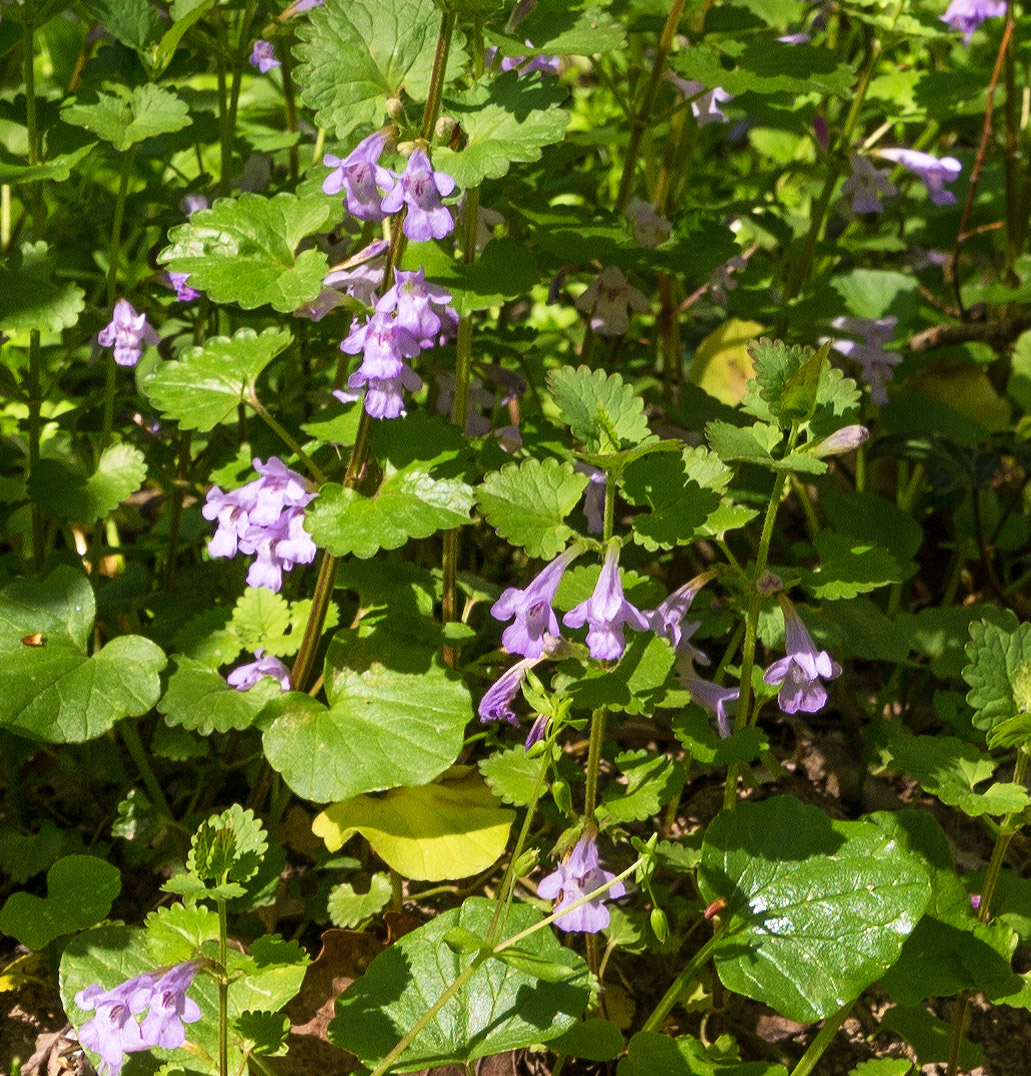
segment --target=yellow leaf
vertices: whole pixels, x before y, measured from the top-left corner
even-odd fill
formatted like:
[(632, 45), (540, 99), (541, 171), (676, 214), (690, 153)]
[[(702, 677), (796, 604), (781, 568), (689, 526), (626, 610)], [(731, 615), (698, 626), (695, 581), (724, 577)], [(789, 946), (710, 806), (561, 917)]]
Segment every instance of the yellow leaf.
[(0, 992), (16, 991), (31, 984), (46, 983), (46, 970), (45, 961), (41, 953), (29, 953), (17, 958), (0, 971)]
[(991, 433), (1009, 430), (1011, 419), (1011, 407), (998, 393), (991, 383), (984, 368), (940, 360), (907, 380), (907, 387), (932, 399), (943, 403), (983, 426)]
[(747, 347), (764, 329), (758, 322), (731, 318), (706, 337), (696, 350), (689, 371), (689, 381), (724, 403), (736, 406), (744, 397), (748, 380), (753, 376), (753, 363)]
[(466, 878), (487, 868), (504, 852), (515, 812), (502, 807), (478, 773), (470, 767), (454, 767), (436, 782), (419, 787), (394, 789), (378, 796), (360, 795), (327, 808), (313, 821), (313, 833), (322, 838), (331, 852), (337, 850), (356, 832), (362, 833), (378, 856), (401, 875), (411, 879), (439, 881)]

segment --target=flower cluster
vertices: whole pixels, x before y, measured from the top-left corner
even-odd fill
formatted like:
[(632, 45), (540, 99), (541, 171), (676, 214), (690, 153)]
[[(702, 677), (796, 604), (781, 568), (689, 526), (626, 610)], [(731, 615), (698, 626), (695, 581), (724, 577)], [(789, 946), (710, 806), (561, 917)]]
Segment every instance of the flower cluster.
[(932, 155), (919, 151), (905, 148), (889, 148), (876, 151), (881, 158), (903, 166), (919, 177), (926, 187), (932, 203), (938, 206), (952, 205), (957, 201), (953, 193), (944, 189), (944, 185), (955, 180), (962, 170), (962, 165), (957, 159), (950, 157), (937, 158)]
[(894, 197), (898, 190), (889, 180), (886, 172), (877, 169), (864, 157), (853, 155), (851, 159), (851, 174), (842, 186), (842, 192), (852, 199), (852, 210), (856, 213), (877, 213), (883, 210), (882, 197)]
[(116, 364), (129, 367), (137, 364), (146, 346), (155, 346), (160, 342), (160, 338), (155, 330), (147, 324), (146, 315), (142, 313), (138, 314), (132, 305), (126, 299), (119, 299), (114, 306), (112, 320), (98, 335), (97, 339), (100, 346), (113, 347), (113, 354)]
[(729, 118), (720, 110), (720, 105), (732, 101), (734, 96), (719, 87), (707, 90), (703, 83), (686, 79), (670, 74), (669, 79), (686, 98), (693, 98), (691, 105), (692, 114), (698, 126), (701, 127), (714, 122), (727, 123)]
[[(562, 911), (614, 879), (616, 875), (601, 868), (595, 841), (585, 836), (580, 839), (565, 862), (559, 864), (556, 870), (542, 879), (537, 886), (537, 895), (546, 899), (557, 899), (556, 912)], [(626, 891), (623, 882), (617, 882), (605, 892), (558, 917), (555, 922), (565, 931), (595, 933), (608, 927), (611, 917), (605, 901), (624, 896)]]
[(964, 45), (969, 45), (973, 32), (988, 18), (1005, 16), (1006, 12), (1006, 0), (953, 0), (940, 20), (949, 25), (951, 29), (964, 33)]
[(227, 683), (238, 690), (247, 691), (265, 677), (272, 677), (278, 681), (283, 691), (289, 691), (291, 686), (290, 673), (286, 666), (277, 656), (265, 655), (262, 647), (254, 651), (255, 661), (238, 667), (227, 676)]
[(288, 468), (277, 457), (271, 457), (265, 465), (259, 458), (253, 461), (254, 468), (261, 477), (234, 491), (223, 493), (217, 486), (209, 490), (202, 512), (205, 519), (218, 521), (218, 527), (207, 548), (212, 557), (233, 557), (238, 551), (250, 555), (258, 555), (248, 571), (247, 582), (251, 587), (264, 587), (278, 592), (282, 584), (282, 572), (291, 570), (297, 563), (309, 564), (315, 559), (316, 547), (303, 526), (304, 508), (313, 498), (302, 477)]
[[(453, 337), (459, 323), (448, 292), (426, 281), (424, 268), (409, 272), (395, 270), (393, 285), (374, 303), (375, 295), (383, 283), (383, 265), (377, 265), (382, 250), (369, 247), (357, 265), (332, 272), (323, 280), (325, 285), (345, 283), (347, 292), (375, 307), (373, 315), (355, 326), (340, 346), (344, 353), (363, 356), (361, 366), (347, 379), (350, 390), (365, 389), (364, 408), (374, 418), (396, 418), (405, 413), (403, 389), (413, 393), (422, 387), (422, 380), (407, 363), (421, 352)], [(365, 221), (378, 221), (406, 209), (402, 229), (407, 238), (418, 241), (443, 238), (454, 229), (454, 218), (440, 200), (453, 192), (455, 181), (444, 173), (434, 171), (426, 152), (420, 148), (413, 150), (403, 174), (394, 173), (378, 164), (388, 139), (382, 130), (366, 138), (344, 160), (327, 154), (323, 163), (333, 169), (323, 182), (324, 192), (334, 194), (344, 190), (346, 207), (353, 216)]]
[[(183, 1025), (200, 1019), (201, 1013), (197, 1003), (186, 995), (199, 965), (195, 960), (173, 966), (163, 973), (148, 972), (121, 983), (107, 991), (98, 984), (91, 984), (75, 995), (75, 1004), (84, 1011), (92, 1011), (96, 1014), (80, 1028), (79, 1043), (101, 1055), (100, 1076), (118, 1076), (124, 1063), (124, 1055), (157, 1047), (174, 1049), (184, 1045), (186, 1034)], [(135, 1018), (141, 1013), (146, 1013), (141, 1022)]]
[(257, 39), (254, 43), (248, 62), (263, 74), (282, 65), (276, 56), (273, 45), (269, 41)]
[(862, 344), (852, 340), (838, 340), (833, 342), (832, 347), (841, 354), (859, 363), (862, 368), (861, 374), (870, 389), (870, 397), (873, 402), (884, 406), (889, 400), (885, 384), (893, 378), (893, 367), (902, 361), (902, 355), (886, 350), (884, 346), (890, 339), (897, 322), (895, 315), (875, 320), (846, 316), (837, 318), (832, 323), (833, 327), (844, 332), (863, 337)]
[(583, 313), (589, 316), (591, 328), (600, 335), (623, 335), (629, 330), (629, 312), (647, 313), (649, 309), (648, 300), (638, 289), (630, 285), (622, 271), (616, 267), (608, 266), (601, 270), (587, 288), (575, 301), (575, 306)]
[(785, 642), (786, 656), (774, 662), (766, 671), (763, 678), (767, 685), (780, 685), (778, 704), (783, 712), (792, 714), (800, 710), (809, 713), (817, 712), (825, 705), (828, 697), (822, 680), (835, 678), (842, 673), (841, 666), (831, 658), (827, 652), (818, 650), (794, 608), (787, 599), (781, 598), (785, 620)]

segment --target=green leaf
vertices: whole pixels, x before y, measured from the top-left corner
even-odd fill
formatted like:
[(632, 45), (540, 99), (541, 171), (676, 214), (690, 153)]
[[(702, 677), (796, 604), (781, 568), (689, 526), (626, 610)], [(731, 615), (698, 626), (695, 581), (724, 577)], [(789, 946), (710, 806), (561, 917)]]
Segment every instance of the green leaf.
[(21, 891), (13, 893), (0, 911), (0, 931), (16, 939), (31, 950), (40, 951), (59, 936), (91, 927), (106, 916), (121, 889), (121, 877), (118, 869), (103, 859), (88, 855), (70, 855), (58, 860), (47, 872), (47, 897), (43, 898)]
[(533, 255), (524, 243), (509, 237), (501, 237), (492, 240), (471, 265), (456, 258), (438, 242), (408, 243), (402, 257), (402, 268), (412, 271), (424, 265), (427, 280), (445, 288), (452, 294), (452, 305), (460, 316), (501, 305), (504, 301), (528, 294), (539, 281), (541, 274)]
[(918, 569), (912, 559), (924, 541), (923, 529), (913, 516), (886, 499), (868, 491), (851, 490), (846, 493), (828, 489), (821, 493), (820, 503), (837, 532), (865, 540), (869, 545), (882, 547), (890, 551), (904, 572), (903, 579), (909, 578)]
[(198, 829), (191, 842), (191, 850), (187, 858), (187, 870), (201, 880), (220, 881), (224, 879), (243, 884), (255, 875), (268, 848), (267, 836), (264, 827), (251, 811), (234, 804), (231, 808), (206, 820)]
[(625, 1047), (623, 1036), (616, 1025), (607, 1020), (597, 1018), (575, 1023), (571, 1029), (553, 1041), (550, 1048), (556, 1053), (591, 1061), (603, 1062), (613, 1060), (621, 1054)]
[(581, 673), (578, 679), (566, 689), (578, 708), (591, 710), (603, 706), (633, 714), (649, 714), (663, 704), (671, 676), (675, 656), (671, 647), (665, 639), (649, 633), (634, 633), (629, 637), (626, 650), (614, 668), (594, 666)]
[(468, 689), (443, 663), (436, 650), (378, 630), (363, 637), (350, 630), (335, 635), (327, 659), (327, 707), (303, 693), (290, 692), (270, 704), (266, 714), (272, 718), (263, 740), (267, 760), (297, 794), (320, 803), (341, 800), (366, 792), (425, 783), (442, 773), (457, 758), (466, 725), (473, 715)]
[(336, 213), (334, 202), (320, 195), (299, 196), (282, 192), (270, 198), (246, 192), (236, 199), (218, 199), (211, 208), (195, 212), (189, 221), (170, 230), (170, 244), (157, 257), (170, 271), (190, 274), (192, 286), (207, 293), (217, 303), (235, 302), (245, 309), (253, 309), (267, 303), (280, 312), (291, 312), (319, 295), (328, 266), (326, 255), (312, 248), (296, 253), (300, 241), (326, 229)]
[(138, 50), (143, 49), (157, 39), (161, 32), (163, 22), (157, 10), (145, 0), (84, 0), (84, 7), (110, 34), (123, 44)]
[(560, 410), (562, 420), (569, 426), (572, 434), (592, 452), (602, 451), (610, 452), (641, 443), (649, 434), (643, 401), (618, 374), (607, 375), (603, 370), (592, 371), (586, 365), (573, 369), (567, 366), (552, 371), (548, 378), (549, 388)]
[(439, 530), (454, 528), (470, 522), (469, 512), (473, 502), (473, 490), (454, 475), (465, 446), (460, 434), (437, 416), (418, 414), (374, 425), (370, 435), (371, 448), (382, 465), (382, 478), (376, 491), (370, 496), (334, 483), (323, 484), (318, 497), (306, 510), (306, 525), (316, 543), (337, 555), (353, 554), (366, 559), (381, 549), (397, 549), (411, 537), (425, 538)]
[(725, 462), (738, 461), (750, 462), (769, 467), (773, 464), (772, 451), (782, 441), (782, 432), (774, 426), (760, 421), (748, 427), (742, 427), (720, 420), (709, 421), (705, 429), (706, 437), (714, 452)]
[[(522, 744), (507, 749), (499, 750), (479, 762), (479, 770), (494, 793), (504, 801), (518, 807), (527, 805), (532, 802), (538, 777), (544, 761), (538, 758), (528, 758)], [(542, 790), (548, 787), (544, 781)]]
[(787, 429), (793, 421), (810, 419), (815, 409), (822, 371), (827, 362), (830, 349), (829, 343), (816, 350), (803, 346), (789, 346), (781, 341), (762, 337), (748, 348), (755, 371), (755, 387), (769, 414), (760, 414), (756, 417), (765, 418), (771, 415)]
[(365, 921), (380, 912), (387, 904), (391, 898), (392, 888), (390, 877), (385, 873), (372, 874), (368, 891), (358, 894), (349, 883), (341, 883), (331, 889), (328, 898), (328, 911), (330, 919), (334, 926), (344, 929), (359, 927)]
[(669, 757), (643, 750), (629, 751), (617, 755), (614, 761), (619, 770), (627, 779), (626, 786), (611, 784), (604, 791), (598, 813), (601, 818), (616, 823), (640, 821), (652, 817), (681, 790), (684, 782), (684, 772)]
[(170, 726), (180, 726), (207, 736), (216, 731), (242, 730), (251, 727), (266, 704), (281, 695), (282, 687), (273, 677), (264, 677), (246, 692), (230, 687), (219, 673), (206, 664), (182, 655), (174, 655), (176, 670), (169, 679), (167, 690), (156, 707)]
[(183, 5), (173, 3), (171, 13), (174, 20), (173, 26), (165, 31), (151, 53), (149, 59), (149, 73), (152, 80), (157, 80), (169, 65), (185, 33), (197, 22), (215, 7), (217, 0), (191, 0), (189, 10), (181, 10)]
[[(266, 588), (247, 587), (235, 605), (230, 622), (231, 630), (242, 649), (255, 652), (260, 648), (265, 654), (280, 657), (296, 654), (300, 647), (312, 607), (311, 599), (290, 602)], [(339, 609), (336, 603), (331, 603), (327, 613), (324, 628), (331, 629), (339, 622)]]
[[(433, 1021), (416, 1036), (396, 1067), (403, 1072), (434, 1065), (465, 1062), (552, 1039), (568, 1030), (586, 1007), (590, 996), (586, 966), (579, 956), (559, 943), (547, 927), (522, 940), (520, 947), (536, 957), (570, 968), (576, 980), (560, 983), (545, 982), (498, 960), (487, 960), (442, 1008)], [(471, 897), (459, 908), (444, 912), (422, 927), (402, 937), (374, 960), (365, 974), (336, 1000), (337, 1014), (328, 1027), (331, 1043), (356, 1054), (368, 1068), (380, 1061), (453, 982), (475, 956), (454, 954), (444, 943), (444, 936), (458, 926), (481, 938), (486, 937), (495, 904), (487, 899)], [(506, 930), (512, 935), (539, 922), (542, 916), (526, 904), (514, 904), (509, 913)]]
[(841, 62), (836, 51), (807, 44), (788, 44), (765, 38), (748, 43), (736, 58), (736, 68), (724, 68), (716, 51), (704, 45), (682, 50), (671, 57), (671, 66), (682, 77), (700, 82), (708, 88), (719, 86), (735, 96), (751, 92), (767, 97), (776, 94), (805, 94), (813, 92), (847, 98), (852, 94), (853, 72), (849, 66)]
[(497, 47), (502, 56), (569, 55), (589, 56), (625, 47), (625, 29), (602, 5), (577, 3), (566, 0), (539, 0), (527, 16), (518, 22), (516, 37), (488, 30), (485, 36), (489, 43)]
[(29, 331), (56, 332), (74, 326), (83, 307), (84, 292), (78, 285), (67, 282), (58, 283), (55, 279), (55, 261), (44, 242), (24, 243), (0, 261), (0, 323), (8, 333)]
[(671, 453), (654, 453), (632, 463), (622, 475), (621, 489), (631, 504), (648, 507), (650, 511), (634, 515), (633, 524), (634, 539), (648, 549), (668, 548), (693, 541), (697, 532), (720, 506), (721, 494), (711, 489), (705, 489), (689, 476), (685, 459)]
[(477, 503), (487, 521), (502, 538), (525, 549), (530, 556), (551, 559), (563, 550), (575, 533), (564, 521), (579, 501), (588, 483), (588, 476), (575, 473), (571, 465), (550, 458), (539, 460), (531, 458), (519, 464), (510, 464), (498, 471), (489, 473), (477, 492)]
[(922, 788), (950, 806), (956, 807), (972, 818), (987, 814), (1002, 816), (1019, 811), (1031, 803), (1026, 790), (1019, 784), (995, 782), (983, 791), (976, 791), (976, 786), (993, 778), (997, 763), (972, 744), (947, 736), (914, 736), (902, 730), (893, 728), (892, 736), (886, 738), (886, 746), (892, 757), (891, 767), (907, 774), (918, 782)]
[[(315, 111), (316, 123), (342, 140), (358, 127), (378, 126), (386, 116), (388, 100), (401, 97), (402, 91), (417, 102), (426, 100), (441, 17), (432, 0), (326, 0), (324, 7), (312, 10), (307, 21), (299, 23), (297, 33), (300, 43), (294, 51), (299, 60), (295, 75), (304, 104)], [(457, 41), (452, 44), (452, 57), (458, 52)]]
[(283, 1056), (287, 1051), (286, 1042), (291, 1026), (289, 1017), (284, 1014), (275, 1014), (264, 1012), (248, 1012), (241, 1013), (234, 1021), (233, 1027), (243, 1040), (245, 1052), (258, 1056)]
[(763, 1002), (790, 1019), (811, 1023), (836, 1012), (892, 966), (930, 898), (930, 885), (923, 864), (867, 822), (833, 822), (820, 812), (786, 796), (757, 803), (740, 803), (733, 812), (722, 812), (707, 828), (699, 871), (699, 888), (704, 902), (722, 898), (727, 905), (714, 961), (726, 988)]
[[(954, 1033), (954, 1024), (941, 1019), (921, 1006), (900, 1006), (889, 1008), (881, 1017), (880, 1026), (896, 1034), (911, 1046), (921, 1066), (937, 1062), (944, 1066), (950, 1057)], [(979, 1044), (966, 1040), (961, 1043), (958, 1058), (961, 1071), (968, 1071), (980, 1067), (984, 1052)]]
[(18, 185), (24, 183), (47, 180), (55, 182), (62, 182), (68, 179), (72, 172), (82, 159), (96, 146), (97, 142), (90, 142), (69, 153), (54, 155), (44, 162), (34, 165), (23, 164), (5, 161), (0, 161), (0, 184)]
[(728, 1039), (725, 1035), (708, 1047), (690, 1035), (675, 1038), (652, 1032), (639, 1032), (631, 1039), (627, 1058), (620, 1061), (617, 1076), (652, 1076), (660, 1073), (664, 1076), (787, 1076), (787, 1070), (781, 1065), (770, 1062), (738, 1062), (736, 1042), (728, 1053), (720, 1049)]
[(376, 797), (360, 795), (327, 808), (314, 820), (313, 832), (324, 839), (330, 851), (336, 851), (357, 831), (369, 841), (371, 848), (394, 870), (406, 878), (435, 881), (468, 878), (490, 867), (505, 850), (515, 812), (501, 807), (481, 777), (471, 767), (456, 767), (436, 782), (412, 788), (398, 788)]
[(962, 671), (963, 678), (971, 689), (965, 698), (975, 711), (972, 719), (975, 729), (990, 730), (998, 723), (1031, 711), (1031, 623), (1018, 623), (1011, 613), (1004, 617), (1004, 627), (983, 620), (970, 623), (970, 641), (964, 647), (969, 663)]
[(815, 571), (802, 570), (802, 581), (816, 597), (830, 600), (852, 598), (892, 583), (901, 582), (904, 574), (893, 556), (887, 550), (859, 539), (829, 531), (819, 531), (813, 540), (822, 561)]
[[(0, 696), (0, 724), (31, 738), (56, 743), (82, 742), (103, 734), (124, 716), (140, 716), (155, 704), (161, 691), (158, 674), (165, 664), (165, 655), (156, 644), (140, 636), (118, 636), (90, 658), (84, 653), (95, 613), (92, 590), (79, 572), (61, 566), (43, 583), (16, 582), (0, 592), (0, 677), (6, 688)], [(40, 632), (44, 637), (41, 647), (22, 645), (21, 638)]]
[(514, 70), (486, 79), (460, 95), (445, 99), (442, 112), (460, 123), (465, 142), (457, 152), (445, 146), (434, 152), (434, 167), (452, 176), (460, 188), (476, 187), (485, 179), (496, 179), (506, 174), (511, 164), (539, 161), (543, 147), (561, 141), (571, 115), (558, 107), (567, 96), (566, 91), (543, 81), (540, 76), (522, 77)]
[(61, 116), (66, 123), (85, 128), (103, 140), (111, 143), (116, 150), (123, 152), (149, 137), (179, 131), (191, 124), (188, 106), (173, 91), (148, 83), (132, 89), (118, 84), (107, 84), (114, 93), (100, 93), (95, 104), (71, 103), (62, 109)]
[(179, 421), (182, 428), (208, 431), (220, 423), (237, 419), (239, 404), (254, 395), (256, 378), (274, 358), (290, 345), (292, 338), (288, 330), (269, 328), (260, 334), (246, 328), (237, 331), (232, 338), (213, 337), (200, 346), (185, 348), (178, 360), (160, 364), (144, 386), (151, 403), (166, 415)]
[(148, 914), (145, 924), (146, 936), (146, 946), (155, 966), (177, 964), (193, 958), (201, 951), (204, 944), (217, 939), (219, 935), (219, 920), (217, 911), (199, 904), (187, 905), (178, 903), (161, 907)]
[(764, 732), (753, 726), (738, 729), (727, 739), (719, 736), (712, 726), (714, 719), (709, 712), (697, 705), (692, 705), (676, 716), (673, 723), (674, 733), (690, 755), (702, 765), (724, 767), (739, 763), (752, 763), (762, 752), (770, 748)]
[(108, 446), (102, 453), (95, 472), (89, 475), (53, 459), (41, 459), (29, 483), (29, 491), (35, 501), (49, 514), (57, 518), (86, 523), (94, 523), (103, 519), (132, 494), (140, 488), (146, 478), (146, 458), (140, 449), (124, 442)]

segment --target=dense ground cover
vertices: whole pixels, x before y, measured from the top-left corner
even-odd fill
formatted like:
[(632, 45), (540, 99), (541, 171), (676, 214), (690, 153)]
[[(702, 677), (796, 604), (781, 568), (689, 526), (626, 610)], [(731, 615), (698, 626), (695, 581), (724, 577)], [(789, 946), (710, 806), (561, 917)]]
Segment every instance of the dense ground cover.
[(1007, 0), (727, 0), (298, 0), (289, 6), (253, 0), (10, 0), (0, 5), (0, 502), (0, 955), (0, 1071), (185, 1076), (415, 1071), (780, 1076), (1024, 1070), (1031, 998), (1026, 766), (1031, 735), (1029, 424), (1031, 410), (1029, 17)]

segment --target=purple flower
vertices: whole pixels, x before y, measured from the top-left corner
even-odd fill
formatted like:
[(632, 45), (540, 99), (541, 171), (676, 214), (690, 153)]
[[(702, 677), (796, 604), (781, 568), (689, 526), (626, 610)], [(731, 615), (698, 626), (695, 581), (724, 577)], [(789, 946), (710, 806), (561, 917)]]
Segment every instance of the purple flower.
[[(578, 901), (616, 877), (613, 873), (600, 868), (597, 848), (593, 839), (582, 837), (564, 863), (560, 863), (555, 871), (542, 879), (537, 887), (537, 895), (545, 899), (560, 898), (555, 910), (559, 912)], [(604, 893), (575, 909), (560, 916), (555, 922), (565, 931), (595, 933), (610, 925), (610, 913), (604, 902), (623, 896), (626, 891), (623, 882), (618, 882)]]
[(406, 204), (408, 209), (403, 225), (403, 233), (412, 241), (424, 241), (443, 238), (453, 230), (454, 224), (451, 214), (441, 203), (441, 198), (450, 195), (455, 187), (454, 178), (442, 172), (435, 172), (425, 151), (418, 148), (411, 153), (403, 174), (397, 177), (397, 183), (382, 197), (381, 208), (385, 214), (397, 213)]
[(606, 477), (605, 472), (589, 464), (580, 461), (574, 464), (574, 471), (588, 476), (589, 482), (585, 490), (583, 510), (587, 520), (587, 528), (589, 533), (600, 534), (604, 532), (604, 514), (606, 490)]
[(353, 297), (370, 307), (375, 305), (377, 295), (383, 284), (387, 249), (389, 245), (386, 241), (376, 241), (330, 271), (323, 279), (323, 286), (328, 287), (345, 284), (344, 293)]
[(143, 1039), (150, 1046), (158, 1046), (165, 1049), (175, 1049), (183, 1045), (186, 1037), (183, 1023), (193, 1023), (201, 1019), (201, 1011), (195, 1000), (185, 997), (185, 992), (192, 983), (199, 964), (193, 960), (172, 967), (160, 977), (154, 985), (147, 1014), (144, 1018), (140, 1028)]
[(828, 437), (813, 446), (811, 453), (819, 458), (847, 453), (855, 450), (869, 438), (869, 430), (861, 425), (849, 425), (838, 430)]
[(634, 196), (630, 201), (626, 210), (626, 216), (631, 222), (636, 241), (642, 246), (650, 248), (658, 247), (669, 238), (672, 226), (671, 221), (657, 213), (653, 205)]
[(940, 206), (951, 205), (957, 201), (953, 193), (944, 189), (944, 184), (953, 182), (959, 175), (962, 169), (960, 162), (952, 157), (937, 158), (924, 152), (903, 148), (891, 148), (876, 151), (879, 156), (902, 166), (915, 173), (924, 183), (933, 204)]
[(281, 62), (276, 57), (273, 45), (269, 42), (264, 40), (256, 40), (248, 61), (251, 65), (258, 68), (263, 75), (273, 68), (281, 66)]
[(817, 712), (827, 703), (827, 692), (821, 680), (836, 678), (843, 669), (824, 651), (819, 651), (791, 604), (782, 598), (785, 621), (785, 642), (786, 656), (773, 663), (765, 672), (763, 679), (767, 685), (781, 684), (777, 702), (784, 713), (792, 714), (800, 710), (807, 713)]
[(203, 193), (195, 192), (186, 195), (179, 201), (179, 207), (186, 216), (188, 218), (198, 211), (209, 207), (209, 202), (207, 197)]
[(952, 0), (941, 20), (949, 25), (953, 30), (964, 33), (964, 44), (968, 46), (973, 33), (986, 18), (1004, 16), (1006, 12), (1006, 0)]
[(691, 660), (703, 665), (710, 665), (710, 659), (689, 641), (701, 625), (701, 621), (683, 622), (697, 593), (711, 576), (707, 573), (679, 587), (654, 609), (643, 613), (651, 629), (658, 635), (666, 639), (678, 654), (686, 654)]
[[(492, 412), (497, 402), (495, 394), (486, 389), (478, 378), (471, 378), (468, 388), (465, 432), (470, 436), (483, 436), (490, 432), (491, 425), (490, 418), (481, 413), (481, 409)], [(454, 371), (443, 370), (437, 373), (436, 378), (438, 390), (435, 406), (438, 413), (450, 416), (453, 410), (456, 382)]]
[(328, 314), (343, 302), (343, 295), (338, 291), (328, 288), (324, 288), (315, 299), (304, 303), (293, 311), (296, 316), (304, 317), (314, 322), (319, 322)]
[(850, 340), (836, 340), (831, 346), (840, 353), (861, 364), (863, 378), (869, 387), (871, 400), (879, 405), (886, 405), (889, 399), (885, 383), (893, 379), (893, 367), (903, 360), (900, 354), (887, 351), (883, 346), (891, 337), (897, 321), (895, 316), (875, 320), (853, 317), (838, 317), (832, 322), (833, 328), (864, 337), (863, 344)]
[(514, 617), (514, 622), (504, 630), (501, 643), (512, 653), (517, 653), (528, 659), (536, 659), (543, 653), (547, 636), (559, 637), (560, 630), (557, 618), (551, 606), (563, 572), (581, 551), (574, 545), (550, 562), (525, 589), (507, 588), (491, 608), (491, 615), (500, 622)]
[(183, 302), (191, 301), (199, 297), (201, 293), (186, 283), (190, 274), (168, 272), (166, 275), (168, 286), (172, 287), (176, 293), (177, 300)]
[(738, 284), (733, 278), (733, 273), (747, 268), (747, 262), (745, 258), (739, 255), (734, 255), (725, 264), (716, 268), (710, 275), (708, 284), (710, 297), (714, 303), (726, 307), (727, 303), (727, 292), (736, 290)]
[(854, 154), (851, 158), (851, 174), (842, 186), (842, 193), (852, 198), (852, 208), (855, 213), (874, 213), (883, 211), (882, 197), (894, 197), (897, 193), (897, 188), (889, 180), (886, 172), (878, 170), (866, 159)]
[(703, 83), (693, 80), (688, 80), (669, 74), (670, 79), (686, 98), (694, 98), (691, 103), (691, 111), (699, 127), (715, 122), (727, 123), (728, 119), (720, 109), (719, 105), (733, 100), (733, 95), (718, 87), (707, 91)]
[(259, 458), (252, 463), (261, 477), (237, 490), (225, 494), (216, 486), (208, 492), (202, 515), (209, 520), (218, 519), (218, 527), (207, 548), (212, 557), (232, 557), (237, 551), (257, 555), (248, 572), (247, 581), (250, 586), (267, 588), (277, 592), (281, 588), (283, 571), (289, 571), (298, 563), (312, 563), (317, 548), (303, 527), (303, 509), (315, 496), (307, 487), (302, 477), (289, 469), (277, 457), (271, 457), (265, 465)]
[(641, 612), (624, 598), (618, 564), (619, 542), (610, 542), (606, 550), (604, 561), (594, 591), (590, 597), (577, 605), (562, 617), (566, 626), (576, 628), (588, 623), (587, 642), (591, 656), (600, 660), (617, 660), (623, 653), (626, 646), (623, 631), (624, 624), (638, 631), (649, 630), (649, 622)]
[(81, 1044), (99, 1054), (102, 1060), (98, 1076), (119, 1076), (126, 1053), (148, 1049), (151, 1044), (145, 1041), (135, 1015), (144, 1011), (149, 1006), (157, 977), (152, 973), (143, 973), (106, 991), (98, 984), (91, 984), (75, 995), (75, 1004), (82, 1010), (95, 1012), (95, 1016), (81, 1026), (78, 1037)]
[(588, 287), (575, 301), (576, 308), (590, 317), (590, 326), (597, 334), (617, 336), (626, 334), (629, 327), (629, 312), (646, 313), (649, 309), (649, 303), (641, 292), (630, 285), (620, 269), (610, 266), (601, 270)]
[(822, 114), (818, 113), (814, 117), (813, 126), (814, 137), (819, 147), (825, 152), (828, 150), (830, 141), (830, 134), (827, 122), (825, 118)]
[(271, 655), (264, 657), (264, 650), (260, 648), (254, 651), (255, 661), (238, 667), (227, 676), (227, 683), (238, 690), (247, 691), (263, 678), (269, 676), (277, 680), (285, 692), (291, 687), (289, 670), (279, 658)]
[(387, 137), (385, 132), (379, 131), (367, 137), (343, 160), (327, 153), (323, 158), (323, 164), (333, 169), (323, 182), (323, 191), (328, 194), (338, 194), (342, 188), (345, 192), (345, 206), (352, 215), (363, 221), (381, 221), (388, 215), (387, 210), (381, 207), (382, 194), (380, 189), (389, 190), (395, 185), (391, 172), (377, 163), (386, 145)]
[(726, 711), (727, 704), (738, 699), (740, 693), (738, 688), (727, 688), (714, 683), (695, 678), (689, 678), (684, 681), (684, 686), (691, 696), (692, 701), (715, 714), (720, 735), (728, 739), (732, 732), (730, 717)]
[(776, 39), (781, 43), (796, 44), (803, 44), (811, 42), (811, 35), (807, 33), (801, 32), (798, 33), (780, 36)]
[[(361, 366), (362, 384), (370, 378), (394, 378), (400, 376), (405, 359), (417, 357), (421, 349), (417, 338), (394, 317), (387, 313), (377, 311), (371, 318), (361, 325), (355, 326), (349, 335), (340, 345), (340, 349), (348, 354), (362, 353), (363, 357)], [(356, 384), (350, 384), (352, 388), (360, 387)]]
[(294, 16), (315, 8), (323, 6), (325, 0), (296, 0), (280, 15), (280, 19), (283, 19)]
[(397, 325), (416, 339), (420, 347), (427, 348), (435, 346), (442, 335), (451, 338), (457, 331), (458, 315), (450, 305), (453, 296), (443, 288), (425, 281), (425, 268), (421, 266), (417, 271), (395, 270), (393, 286), (387, 290), (376, 305), (376, 313), (385, 314), (394, 311)]
[[(542, 54), (533, 57), (527, 62), (525, 56), (503, 57), (497, 69), (501, 72), (516, 70), (519, 76), (535, 71), (550, 75), (558, 75), (561, 71), (562, 62), (560, 57), (551, 55)], [(487, 67), (492, 67), (496, 59), (498, 50), (492, 46), (484, 51), (484, 60)], [(531, 42), (525, 41), (526, 45), (532, 47)]]
[(478, 712), (481, 722), (504, 721), (516, 726), (520, 723), (511, 706), (512, 702), (521, 686), (527, 670), (539, 663), (544, 657), (544, 653), (534, 658), (525, 658), (514, 665), (499, 677), (483, 696), (478, 708)]
[(98, 343), (106, 348), (113, 345), (115, 362), (121, 366), (134, 366), (139, 361), (145, 346), (155, 346), (160, 342), (160, 338), (154, 329), (147, 324), (145, 314), (138, 314), (132, 305), (125, 299), (119, 299), (114, 306), (112, 320), (98, 335)]

